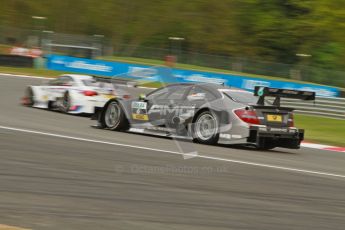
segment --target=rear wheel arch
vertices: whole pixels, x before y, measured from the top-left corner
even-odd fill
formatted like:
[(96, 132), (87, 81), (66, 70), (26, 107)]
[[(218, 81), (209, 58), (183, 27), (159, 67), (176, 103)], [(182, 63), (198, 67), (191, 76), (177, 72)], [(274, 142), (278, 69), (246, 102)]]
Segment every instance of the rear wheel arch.
[(225, 121), (224, 118), (229, 116), (227, 114), (227, 113), (223, 111), (218, 111), (214, 109), (212, 109), (208, 107), (203, 107), (205, 108), (199, 108), (201, 109), (197, 110), (192, 119), (192, 123), (194, 123), (199, 115), (203, 112), (208, 111), (209, 111), (215, 114), (216, 115), (217, 115), (218, 120), (219, 124), (223, 123)]
[[(192, 123), (190, 127), (192, 129), (190, 130), (194, 141), (198, 143), (207, 144), (215, 144), (218, 142), (219, 136), (220, 125), (220, 121), (219, 117), (220, 113), (221, 112), (213, 110), (209, 108), (205, 107), (206, 108), (202, 108), (196, 112), (193, 118)], [(207, 113), (207, 112), (211, 114), (216, 120), (217, 126), (217, 130), (215, 135), (207, 140), (201, 140), (195, 132), (197, 132), (196, 130), (198, 126), (198, 124), (196, 124), (197, 120), (203, 113)]]

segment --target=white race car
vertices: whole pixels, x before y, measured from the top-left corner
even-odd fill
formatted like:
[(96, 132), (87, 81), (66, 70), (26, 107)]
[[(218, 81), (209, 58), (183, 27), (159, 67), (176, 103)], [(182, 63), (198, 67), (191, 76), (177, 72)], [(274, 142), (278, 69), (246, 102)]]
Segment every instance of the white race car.
[(87, 75), (65, 74), (49, 81), (48, 84), (37, 86), (30, 85), (27, 89), (22, 103), (27, 106), (49, 109), (56, 109), (66, 113), (79, 114), (84, 113), (93, 114), (95, 107), (103, 106), (109, 99), (117, 97), (127, 99), (131, 96), (125, 91), (116, 86), (109, 81), (91, 76)]

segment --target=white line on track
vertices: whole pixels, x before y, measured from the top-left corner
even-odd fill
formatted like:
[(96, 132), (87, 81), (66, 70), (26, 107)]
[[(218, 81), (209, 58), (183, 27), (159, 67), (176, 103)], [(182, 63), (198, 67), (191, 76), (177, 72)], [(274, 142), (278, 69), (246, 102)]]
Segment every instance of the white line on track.
[[(38, 131), (19, 128), (10, 127), (6, 126), (0, 126), (0, 129), (10, 130), (15, 131), (27, 133), (31, 133), (35, 134), (55, 137), (74, 140), (95, 143), (117, 146), (132, 148), (147, 150), (158, 152), (162, 152), (166, 153), (182, 155), (186, 153), (184, 153), (166, 150), (139, 146), (119, 143), (102, 141), (98, 140), (89, 139), (64, 135), (45, 132)], [(287, 171), (302, 173), (308, 174), (325, 176), (341, 178), (345, 178), (345, 175), (316, 171), (300, 169), (274, 165), (258, 163), (253, 162), (230, 159), (214, 157), (203, 155), (197, 155), (196, 157), (205, 159), (221, 161), (247, 165), (262, 167)]]

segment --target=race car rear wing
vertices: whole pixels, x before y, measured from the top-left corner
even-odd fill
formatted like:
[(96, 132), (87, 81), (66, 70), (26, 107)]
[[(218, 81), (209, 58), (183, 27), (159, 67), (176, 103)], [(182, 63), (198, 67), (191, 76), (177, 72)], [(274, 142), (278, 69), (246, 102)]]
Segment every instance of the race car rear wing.
[(272, 88), (259, 86), (255, 86), (254, 93), (255, 96), (259, 96), (259, 99), (257, 103), (259, 105), (264, 105), (265, 99), (265, 97), (275, 97), (275, 99), (273, 103), (274, 106), (280, 107), (280, 98), (288, 98), (306, 100), (315, 100), (315, 92), (307, 91), (294, 90), (286, 89)]

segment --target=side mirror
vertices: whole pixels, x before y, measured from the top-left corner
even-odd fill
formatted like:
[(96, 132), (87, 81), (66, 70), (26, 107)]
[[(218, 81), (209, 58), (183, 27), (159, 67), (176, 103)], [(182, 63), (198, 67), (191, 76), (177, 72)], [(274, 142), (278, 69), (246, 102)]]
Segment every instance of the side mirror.
[(146, 95), (144, 94), (140, 94), (139, 96), (139, 100), (143, 101), (147, 101)]
[(190, 101), (200, 100), (204, 100), (206, 96), (205, 97), (205, 93), (195, 93), (197, 94), (192, 94), (187, 96), (187, 100)]

